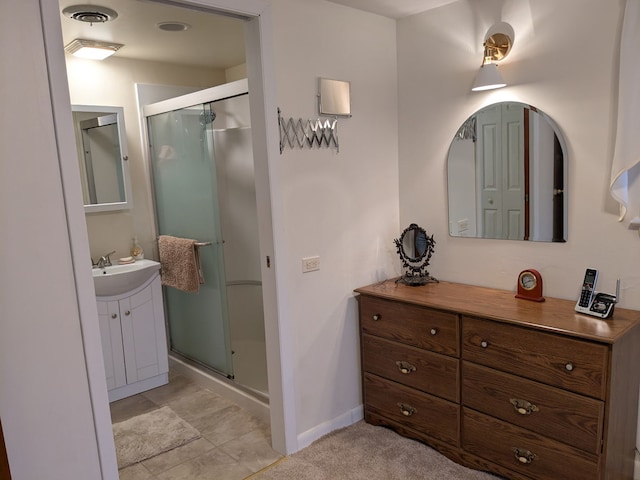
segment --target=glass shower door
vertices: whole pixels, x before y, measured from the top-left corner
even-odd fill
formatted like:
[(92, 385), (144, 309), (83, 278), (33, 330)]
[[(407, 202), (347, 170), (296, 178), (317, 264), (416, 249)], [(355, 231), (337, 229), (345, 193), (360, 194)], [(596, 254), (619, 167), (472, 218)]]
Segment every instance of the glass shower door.
[(213, 135), (211, 124), (215, 116), (209, 103), (159, 114), (148, 117), (148, 127), (151, 155), (151, 161), (158, 234), (194, 239), (200, 242), (211, 242), (208, 246), (198, 247), (205, 281), (197, 294), (183, 292), (173, 288), (165, 288), (165, 299), (169, 328), (171, 349), (177, 353), (232, 378), (233, 374), (229, 328), (222, 238), (218, 200), (218, 183), (212, 145)]

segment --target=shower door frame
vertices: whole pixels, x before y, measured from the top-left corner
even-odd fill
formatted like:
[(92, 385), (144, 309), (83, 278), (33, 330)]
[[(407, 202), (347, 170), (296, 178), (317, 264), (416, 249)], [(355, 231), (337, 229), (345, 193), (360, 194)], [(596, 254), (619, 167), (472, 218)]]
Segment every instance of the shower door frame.
[[(247, 78), (212, 87), (154, 103), (142, 107), (143, 123), (145, 130), (145, 155), (148, 161), (152, 213), (154, 220), (152, 227), (154, 239), (160, 234), (168, 234), (168, 232), (161, 232), (158, 223), (157, 201), (154, 182), (153, 156), (151, 150), (151, 139), (149, 129), (149, 120), (156, 115), (162, 115), (203, 106), (249, 94)], [(169, 350), (180, 357), (218, 374), (230, 379), (234, 379), (230, 325), (226, 287), (225, 273), (218, 280), (221, 289), (220, 308), (217, 315), (211, 310), (207, 328), (199, 322), (199, 333), (204, 333), (202, 329), (221, 328), (221, 332), (224, 339), (224, 360), (219, 357), (217, 365), (214, 358), (210, 357), (206, 359), (201, 356), (205, 353), (201, 352), (199, 357), (193, 351), (189, 351), (185, 342), (192, 344), (192, 341), (183, 338), (181, 348), (175, 347), (173, 333), (179, 330), (179, 324), (173, 323), (179, 320), (170, 316), (169, 292), (165, 292), (164, 298), (166, 315), (168, 324)], [(217, 231), (220, 238), (213, 242), (215, 250), (223, 248), (222, 232), (219, 232), (219, 219), (212, 218), (213, 232)], [(224, 265), (223, 255), (214, 254), (223, 264), (212, 270), (219, 272)], [(216, 161), (211, 151), (211, 170), (217, 171)], [(214, 209), (219, 210), (219, 199), (213, 198)], [(217, 194), (217, 185), (211, 185), (215, 198)], [(214, 183), (218, 176), (217, 172), (214, 176)], [(179, 297), (171, 297), (177, 301)], [(176, 296), (176, 291), (170, 293)], [(194, 302), (189, 302), (192, 307)], [(158, 247), (154, 242), (154, 248)], [(205, 264), (203, 257), (203, 269)], [(204, 240), (214, 240), (208, 238)]]

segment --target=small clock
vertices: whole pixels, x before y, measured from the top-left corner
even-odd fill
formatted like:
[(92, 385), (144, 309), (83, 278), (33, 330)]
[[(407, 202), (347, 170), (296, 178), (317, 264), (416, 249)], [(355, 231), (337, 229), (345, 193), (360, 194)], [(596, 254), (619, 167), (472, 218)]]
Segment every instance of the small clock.
[(543, 290), (542, 278), (539, 272), (533, 269), (526, 269), (519, 274), (518, 278), (517, 293), (514, 297), (518, 298), (540, 302), (546, 301), (542, 294)]

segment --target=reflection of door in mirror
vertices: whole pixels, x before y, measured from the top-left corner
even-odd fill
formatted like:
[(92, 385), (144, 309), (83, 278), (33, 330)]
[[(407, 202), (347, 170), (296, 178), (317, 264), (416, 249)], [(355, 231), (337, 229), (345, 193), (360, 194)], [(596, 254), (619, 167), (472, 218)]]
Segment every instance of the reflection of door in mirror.
[(86, 190), (83, 189), (84, 204), (90, 204), (125, 202), (125, 197), (121, 155), (118, 134), (117, 118), (115, 114), (94, 117), (80, 121), (81, 141), (84, 164), (87, 175)]
[(566, 156), (563, 149), (564, 143), (557, 128), (549, 117), (535, 107), (516, 102), (503, 102), (483, 108), (467, 119), (457, 132), (450, 147), (447, 162), (449, 209), (449, 231), (452, 236), (562, 242), (566, 240)]
[(122, 107), (73, 105), (72, 109), (77, 151), (84, 205), (86, 213), (121, 210), (131, 208), (131, 201), (130, 182), (128, 172), (128, 156)]
[(485, 109), (477, 114), (476, 166), (477, 170), (476, 179), (477, 183), (478, 228), (483, 238), (528, 239), (529, 216), (524, 213), (528, 211), (529, 185), (528, 155), (525, 155), (525, 144), (528, 144), (528, 133), (525, 128), (525, 111), (520, 104), (500, 104)]

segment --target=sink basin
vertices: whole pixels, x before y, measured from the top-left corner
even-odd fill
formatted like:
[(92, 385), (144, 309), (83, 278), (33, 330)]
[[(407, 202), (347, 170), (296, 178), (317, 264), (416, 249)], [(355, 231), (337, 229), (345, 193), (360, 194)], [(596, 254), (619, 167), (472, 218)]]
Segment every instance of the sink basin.
[(160, 263), (152, 260), (144, 259), (130, 264), (116, 264), (101, 268), (93, 268), (92, 272), (95, 288), (96, 296), (112, 296), (121, 294), (132, 290), (141, 285), (155, 274), (160, 268)]

